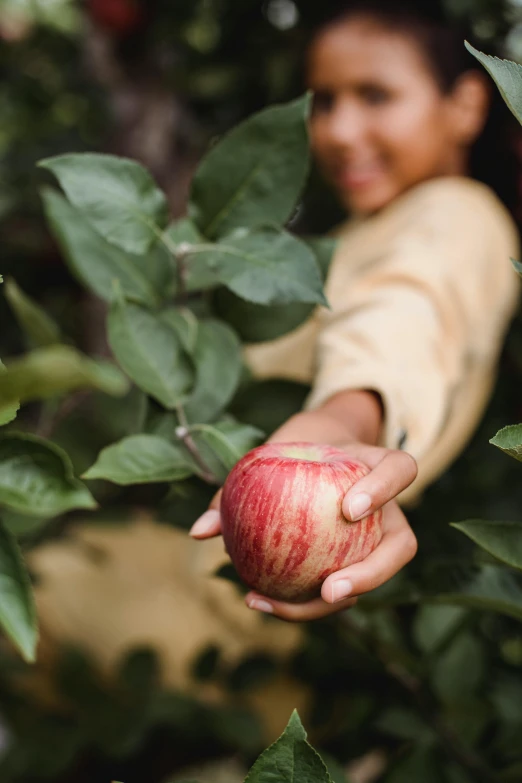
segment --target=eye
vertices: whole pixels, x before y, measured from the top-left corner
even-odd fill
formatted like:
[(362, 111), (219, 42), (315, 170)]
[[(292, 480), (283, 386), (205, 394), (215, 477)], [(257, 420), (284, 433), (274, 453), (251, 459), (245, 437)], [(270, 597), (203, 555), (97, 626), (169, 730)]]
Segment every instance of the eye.
[(313, 97), (312, 110), (313, 114), (322, 114), (330, 112), (332, 110), (335, 100), (334, 94), (332, 92), (325, 90), (319, 90), (314, 92)]
[(393, 97), (389, 90), (381, 86), (368, 84), (361, 87), (359, 91), (360, 96), (365, 103), (370, 106), (376, 106), (384, 104), (391, 101)]

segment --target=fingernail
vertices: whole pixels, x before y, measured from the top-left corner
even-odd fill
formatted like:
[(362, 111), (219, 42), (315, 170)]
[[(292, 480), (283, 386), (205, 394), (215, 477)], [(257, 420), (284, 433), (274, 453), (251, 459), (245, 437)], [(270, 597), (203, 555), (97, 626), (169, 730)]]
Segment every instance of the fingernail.
[(371, 507), (372, 500), (368, 493), (359, 493), (349, 500), (349, 511), (351, 520), (356, 521), (365, 515)]
[(262, 612), (269, 613), (273, 613), (273, 606), (268, 602), (257, 598), (253, 598), (248, 601), (248, 607)]
[(341, 579), (333, 582), (331, 588), (331, 596), (332, 602), (337, 602), (347, 597), (352, 593), (353, 587), (351, 580), (347, 579)]
[(220, 515), (218, 510), (210, 509), (205, 512), (194, 524), (190, 530), (188, 535), (195, 537), (203, 536), (213, 528), (218, 520)]

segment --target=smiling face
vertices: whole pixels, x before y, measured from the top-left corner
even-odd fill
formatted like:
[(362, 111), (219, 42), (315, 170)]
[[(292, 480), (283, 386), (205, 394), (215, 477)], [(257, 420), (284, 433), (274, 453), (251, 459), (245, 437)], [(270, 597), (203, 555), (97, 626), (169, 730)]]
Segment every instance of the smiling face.
[(410, 33), (388, 29), (379, 20), (361, 14), (334, 23), (315, 38), (308, 55), (308, 85), (314, 92), (314, 103), (310, 125), (312, 150), (323, 173), (337, 191), (344, 206), (351, 212), (366, 214), (380, 210), (412, 186), (438, 176), (466, 174), (468, 148), (480, 130), (483, 118), (476, 86), (461, 84), (448, 94), (442, 91), (419, 44)]

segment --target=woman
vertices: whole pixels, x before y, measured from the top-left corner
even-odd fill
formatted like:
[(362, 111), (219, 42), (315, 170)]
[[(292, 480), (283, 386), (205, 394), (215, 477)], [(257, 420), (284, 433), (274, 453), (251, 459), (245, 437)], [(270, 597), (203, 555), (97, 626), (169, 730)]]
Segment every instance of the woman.
[[(258, 376), (280, 376), (313, 382), (305, 411), (293, 417), (274, 433), (270, 440), (326, 442), (367, 463), (372, 472), (353, 486), (342, 503), (345, 517), (356, 521), (383, 506), (386, 533), (377, 549), (365, 560), (327, 577), (320, 598), (302, 605), (284, 604), (250, 592), (246, 598), (248, 607), (294, 621), (314, 619), (352, 606), (360, 595), (386, 582), (416, 554), (416, 539), (395, 499), (411, 500), (459, 454), (478, 423), (490, 395), (502, 341), (517, 301), (518, 286), (508, 259), (518, 254), (517, 230), (509, 214), (493, 191), (472, 177), (473, 152), (488, 119), (491, 84), (467, 51), (459, 34), (412, 3), (381, 0), (353, 0), (322, 25), (312, 39), (307, 56), (307, 79), (314, 98), (310, 129), (312, 150), (321, 169), (336, 190), (351, 219), (338, 229), (339, 244), (325, 286), (333, 310), (318, 312), (308, 324), (275, 342), (250, 348), (248, 358)], [(212, 537), (220, 532), (219, 495), (190, 531), (194, 538)]]

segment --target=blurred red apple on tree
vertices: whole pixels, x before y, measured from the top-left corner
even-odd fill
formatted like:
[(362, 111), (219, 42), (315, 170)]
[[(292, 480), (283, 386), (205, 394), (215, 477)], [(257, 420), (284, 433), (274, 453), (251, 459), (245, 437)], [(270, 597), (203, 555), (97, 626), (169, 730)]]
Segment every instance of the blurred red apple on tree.
[(125, 35), (135, 30), (144, 18), (143, 9), (136, 0), (88, 0), (87, 5), (89, 13), (94, 22), (108, 31), (116, 35)]
[(269, 597), (282, 601), (301, 602), (319, 596), (322, 583), (328, 575), (363, 559), (373, 551), (382, 537), (382, 514), (380, 510), (360, 521), (351, 522), (342, 514), (342, 502), (346, 493), (357, 480), (369, 473), (369, 469), (337, 448), (315, 443), (269, 443), (250, 450), (234, 467), (226, 479), (221, 498), (222, 533), (227, 551), (241, 579), (250, 587)]

